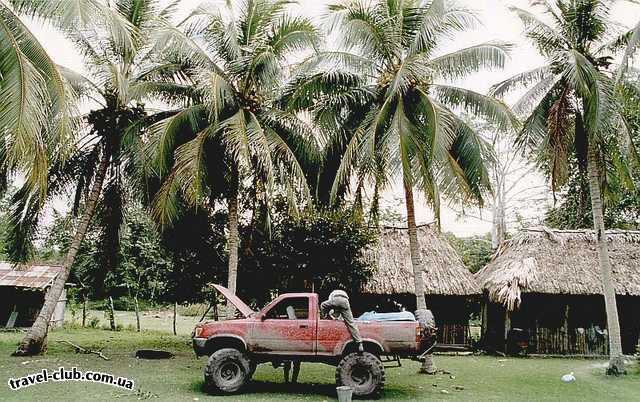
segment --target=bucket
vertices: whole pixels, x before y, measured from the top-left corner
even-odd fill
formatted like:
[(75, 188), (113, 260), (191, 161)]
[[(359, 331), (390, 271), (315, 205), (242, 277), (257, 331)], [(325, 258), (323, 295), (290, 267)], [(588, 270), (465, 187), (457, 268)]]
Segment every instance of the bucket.
[(337, 394), (339, 402), (351, 402), (352, 400), (353, 389), (351, 387), (347, 386), (338, 386), (340, 387), (336, 387)]

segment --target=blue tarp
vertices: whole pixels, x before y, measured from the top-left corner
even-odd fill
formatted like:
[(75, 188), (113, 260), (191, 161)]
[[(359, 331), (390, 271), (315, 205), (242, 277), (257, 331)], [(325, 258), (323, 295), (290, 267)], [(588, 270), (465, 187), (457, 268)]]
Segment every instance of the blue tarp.
[(359, 321), (415, 321), (415, 317), (411, 312), (405, 311), (401, 312), (381, 313), (373, 311), (369, 312), (366, 312), (356, 319)]

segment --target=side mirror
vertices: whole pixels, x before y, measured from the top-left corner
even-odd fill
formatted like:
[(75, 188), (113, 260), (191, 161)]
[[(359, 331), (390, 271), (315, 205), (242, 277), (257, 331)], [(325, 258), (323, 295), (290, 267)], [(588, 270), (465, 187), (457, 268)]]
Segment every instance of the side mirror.
[(267, 315), (261, 315), (260, 318), (261, 321), (265, 321), (267, 317), (265, 316)]

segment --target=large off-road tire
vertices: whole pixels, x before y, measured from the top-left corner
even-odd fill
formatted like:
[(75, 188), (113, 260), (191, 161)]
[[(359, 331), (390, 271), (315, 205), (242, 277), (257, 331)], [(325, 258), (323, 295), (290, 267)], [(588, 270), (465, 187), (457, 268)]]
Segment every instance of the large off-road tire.
[(384, 367), (380, 359), (373, 354), (366, 352), (361, 354), (357, 353), (351, 353), (343, 357), (336, 368), (336, 382), (337, 386), (348, 386), (352, 388), (354, 396), (374, 398), (379, 397), (384, 387), (385, 379), (385, 374)]
[(205, 390), (210, 393), (224, 393), (228, 394), (237, 392), (250, 380), (251, 374), (251, 363), (246, 354), (236, 349), (230, 348), (223, 348), (213, 353), (210, 357), (204, 371)]

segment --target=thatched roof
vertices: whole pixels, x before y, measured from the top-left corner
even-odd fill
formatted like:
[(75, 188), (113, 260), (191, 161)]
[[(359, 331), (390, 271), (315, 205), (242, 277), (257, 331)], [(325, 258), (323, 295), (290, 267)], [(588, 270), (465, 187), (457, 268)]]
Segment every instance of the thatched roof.
[[(418, 226), (418, 239), (421, 249), (425, 287), (425, 295), (475, 295), (481, 293), (472, 275), (464, 265), (461, 259), (453, 248), (443, 236), (437, 232), (432, 224)], [(376, 270), (364, 289), (364, 293), (381, 294), (393, 294), (414, 293), (414, 280), (409, 248), (408, 232), (406, 228), (387, 228), (381, 229), (377, 248), (370, 250), (366, 255), (374, 261)]]
[[(602, 294), (601, 282), (594, 231), (584, 230), (563, 231), (546, 228), (532, 228), (521, 232), (506, 242), (498, 251), (491, 262), (475, 275), (482, 289), (488, 291), (490, 299), (504, 305), (511, 310), (518, 308), (521, 300), (521, 293), (592, 295)], [(640, 296), (640, 231), (630, 231), (612, 230), (608, 232), (608, 246), (617, 294)]]

